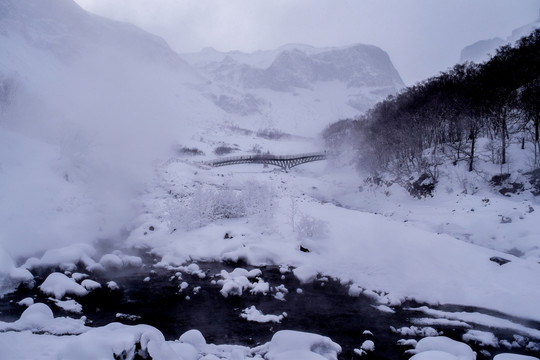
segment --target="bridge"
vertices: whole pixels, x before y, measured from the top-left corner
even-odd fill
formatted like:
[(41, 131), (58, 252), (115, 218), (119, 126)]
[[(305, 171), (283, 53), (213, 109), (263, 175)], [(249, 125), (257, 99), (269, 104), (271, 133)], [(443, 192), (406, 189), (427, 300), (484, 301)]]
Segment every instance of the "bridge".
[(205, 162), (204, 164), (210, 166), (215, 167), (242, 164), (257, 164), (272, 165), (280, 167), (286, 171), (296, 166), (307, 163), (317, 161), (326, 160), (327, 156), (326, 152), (316, 152), (314, 153), (309, 153), (294, 155), (284, 155), (284, 156), (269, 154), (263, 154), (249, 155), (230, 157), (226, 157)]

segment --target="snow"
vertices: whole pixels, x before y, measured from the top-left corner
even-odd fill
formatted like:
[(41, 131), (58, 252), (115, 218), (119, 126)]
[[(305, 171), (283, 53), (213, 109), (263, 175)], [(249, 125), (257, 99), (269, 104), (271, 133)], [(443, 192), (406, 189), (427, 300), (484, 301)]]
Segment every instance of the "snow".
[(95, 248), (92, 245), (80, 243), (58, 248), (53, 248), (46, 251), (45, 252), (40, 259), (32, 258), (28, 259), (23, 266), (29, 269), (32, 269), (42, 267), (51, 267), (59, 265), (64, 268), (68, 268), (75, 267), (78, 262), (82, 263), (88, 267), (96, 263), (92, 258), (96, 252)]
[(106, 268), (111, 269), (118, 269), (122, 268), (123, 264), (123, 263), (122, 259), (118, 256), (113, 254), (105, 254), (107, 255), (103, 255), (99, 261), (100, 264)]
[(493, 359), (494, 360), (538, 360), (538, 358), (530, 356), (516, 354), (506, 353), (496, 355)]
[(473, 312), (448, 312), (431, 309), (424, 306), (417, 308), (412, 308), (409, 310), (418, 311), (433, 316), (444, 319), (462, 321), (471, 324), (475, 324), (495, 328), (507, 329), (530, 336), (537, 339), (540, 339), (540, 330), (527, 327), (518, 323), (506, 319), (502, 319), (494, 316)]
[(28, 307), (33, 304), (34, 304), (34, 299), (30, 297), (27, 297), (16, 303), (19, 305)]
[(74, 281), (62, 273), (54, 272), (49, 275), (45, 280), (39, 287), (42, 292), (49, 295), (53, 295), (57, 299), (61, 299), (67, 294), (72, 294), (78, 296), (84, 296), (88, 294), (87, 289), (81, 285), (78, 284)]
[(86, 290), (91, 291), (96, 289), (101, 288), (101, 284), (93, 280), (87, 279), (86, 279), (82, 281), (81, 284)]
[(127, 358), (132, 358), (136, 351), (137, 344), (140, 344), (141, 349), (147, 352), (150, 357), (155, 359), (172, 360), (178, 360), (178, 356), (157, 329), (147, 325), (141, 325), (129, 326), (117, 323), (112, 323), (103, 327), (90, 330), (76, 337), (72, 338), (64, 348), (60, 351), (58, 360), (67, 360), (76, 358), (81, 360), (100, 359), (108, 359), (112, 360), (119, 355), (126, 354)]
[(261, 272), (258, 268), (250, 271), (240, 268), (236, 268), (230, 273), (224, 270), (222, 270), (220, 274), (223, 279), (218, 281), (218, 284), (222, 285), (221, 293), (224, 297), (233, 296), (241, 296), (244, 291), (248, 289), (253, 294), (260, 293), (265, 294), (269, 292), (270, 288), (269, 284), (258, 277), (257, 282), (251, 282), (250, 279), (253, 279), (261, 275)]
[[(490, 176), (505, 170), (517, 177), (528, 165), (528, 154), (512, 143), (508, 149), (511, 162), (505, 169), (481, 160), (486, 141), (479, 138), (479, 171), (470, 173), (459, 166), (441, 165), (441, 178), (432, 198), (414, 199), (397, 183), (387, 188), (368, 185), (351, 167), (333, 167), (333, 161), (306, 164), (286, 172), (249, 165), (206, 169), (199, 162), (212, 159), (217, 145), (231, 146), (238, 155), (256, 151), (289, 154), (323, 150), (321, 142), (311, 138), (330, 122), (360, 113), (349, 104), (359, 99), (375, 100), (378, 87), (364, 88), (345, 87), (341, 81), (312, 82), (308, 87), (277, 91), (267, 87), (252, 89), (210, 80), (209, 69), (201, 72), (185, 63), (160, 40), (131, 26), (88, 15), (69, 1), (6, 1), (6, 13), (0, 25), (0, 81), (7, 77), (15, 85), (8, 99), (0, 98), (0, 160), (0, 284), (0, 296), (14, 291), (21, 282), (31, 287), (48, 268), (65, 272), (52, 272), (39, 287), (53, 305), (78, 314), (83, 306), (66, 296), (83, 296), (103, 285), (89, 278), (97, 272), (100, 280), (110, 271), (143, 266), (142, 258), (130, 254), (143, 250), (158, 259), (157, 267), (194, 276), (204, 279), (207, 275), (195, 261), (240, 261), (250, 266), (275, 265), (283, 275), (292, 272), (301, 283), (309, 283), (321, 276), (338, 279), (353, 297), (366, 296), (376, 301), (373, 309), (390, 314), (407, 299), (429, 304), (450, 304), (479, 307), (501, 315), (433, 310), (427, 306), (407, 310), (426, 315), (392, 331), (404, 336), (424, 337), (416, 345), (414, 359), (472, 359), (470, 347), (438, 335), (437, 326), (450, 326), (467, 330), (462, 340), (487, 346), (527, 347), (527, 341), (498, 340), (488, 329), (502, 329), (540, 340), (540, 330), (525, 326), (527, 320), (540, 321), (539, 246), (540, 201), (527, 192), (505, 198), (487, 185)], [(327, 337), (291, 331), (278, 331), (269, 343), (253, 349), (208, 344), (197, 329), (183, 334), (178, 341), (168, 342), (158, 330), (146, 325), (128, 326), (115, 323), (89, 330), (84, 319), (56, 318), (48, 306), (26, 297), (17, 303), (28, 307), (17, 322), (0, 322), (0, 347), (10, 359), (113, 358), (124, 351), (130, 355), (139, 343), (154, 358), (241, 358), (248, 354), (269, 359), (335, 359), (341, 348)], [(263, 280), (261, 271), (238, 268), (230, 272), (222, 270), (216, 280), (224, 297), (258, 294), (284, 301), (288, 290)], [(293, 45), (270, 54), (229, 54), (234, 60), (258, 68), (268, 68), (282, 51), (298, 49), (310, 57), (324, 51)], [(223, 110), (215, 102), (221, 99), (256, 99), (255, 112), (243, 115)], [(198, 65), (224, 60), (234, 74), (239, 69), (216, 51), (187, 57)], [(281, 321), (285, 315), (265, 315), (253, 305), (240, 314), (249, 321)], [(205, 155), (184, 158), (173, 151), (181, 145), (200, 149)], [(262, 128), (294, 134), (277, 140), (255, 135)], [(233, 216), (211, 216), (215, 207), (238, 210)], [(527, 359), (521, 355), (499, 354), (494, 359)], [(502, 266), (490, 260), (496, 256), (510, 261)], [(107, 281), (108, 290), (119, 290), (119, 283)], [(359, 352), (369, 350), (371, 340), (365, 341)], [(129, 314), (119, 314), (121, 319), (134, 320)], [(180, 289), (188, 289), (188, 281), (181, 281)]]
[(493, 333), (484, 331), (470, 329), (462, 337), (465, 342), (469, 342), (472, 341), (477, 343), (483, 346), (487, 346), (498, 347), (499, 343), (498, 339)]
[(429, 359), (431, 355), (433, 359), (448, 359), (471, 360), (476, 360), (476, 353), (467, 345), (443, 336), (437, 337), (427, 337), (420, 340), (417, 344), (414, 351), (417, 355), (410, 358), (416, 360), (421, 359)]
[(107, 287), (111, 290), (118, 290), (119, 288), (118, 284), (116, 282), (112, 281), (108, 281), (107, 283)]
[(53, 301), (57, 307), (58, 307), (68, 312), (78, 313), (82, 313), (83, 308), (81, 304), (77, 303), (76, 301), (72, 299), (68, 300), (58, 300), (53, 298), (49, 298), (49, 300)]
[(204, 337), (200, 331), (195, 329), (193, 329), (186, 332), (180, 336), (179, 341), (183, 343), (189, 344), (196, 348), (197, 350), (201, 350), (207, 345), (206, 341)]
[(80, 334), (84, 332), (88, 329), (84, 324), (84, 319), (77, 320), (65, 317), (58, 317), (54, 318), (53, 313), (47, 305), (42, 303), (36, 303), (29, 306), (22, 314), (18, 320), (12, 323), (0, 322), (0, 331), (29, 331), (57, 335), (76, 334)]
[(286, 330), (275, 332), (268, 346), (269, 350), (265, 357), (269, 360), (283, 360), (306, 359), (314, 360), (318, 359), (337, 360), (337, 356), (341, 351), (341, 347), (337, 344), (333, 342), (327, 337), (319, 335), (296, 331)]
[(283, 318), (287, 316), (287, 314), (283, 313), (279, 315), (264, 314), (253, 305), (250, 307), (243, 310), (241, 315), (239, 316), (249, 321), (261, 323), (267, 323), (269, 322), (280, 323)]

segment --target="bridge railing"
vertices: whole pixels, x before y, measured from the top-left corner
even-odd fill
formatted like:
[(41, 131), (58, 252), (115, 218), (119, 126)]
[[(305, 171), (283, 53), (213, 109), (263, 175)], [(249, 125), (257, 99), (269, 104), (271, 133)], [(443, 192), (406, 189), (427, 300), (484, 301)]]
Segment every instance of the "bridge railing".
[(293, 155), (286, 155), (264, 154), (247, 155), (224, 157), (204, 162), (207, 164), (222, 163), (228, 162), (232, 162), (246, 160), (289, 160), (301, 158), (321, 156), (325, 156), (328, 154), (325, 152), (314, 152), (310, 153), (306, 153)]

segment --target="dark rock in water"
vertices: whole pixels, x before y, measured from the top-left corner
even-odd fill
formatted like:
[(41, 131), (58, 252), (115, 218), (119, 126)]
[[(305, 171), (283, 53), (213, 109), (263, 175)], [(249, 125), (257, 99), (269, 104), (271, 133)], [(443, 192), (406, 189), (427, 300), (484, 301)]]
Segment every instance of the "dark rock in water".
[[(162, 332), (167, 340), (177, 340), (180, 335), (191, 329), (199, 329), (209, 343), (245, 345), (251, 347), (261, 345), (269, 341), (276, 332), (282, 330), (295, 330), (315, 333), (329, 337), (342, 346), (343, 352), (337, 356), (339, 360), (358, 359), (357, 350), (365, 340), (373, 341), (376, 350), (362, 355), (361, 359), (372, 360), (410, 360), (411, 343), (401, 344), (399, 340), (405, 338), (417, 340), (430, 331), (461, 341), (468, 327), (441, 324), (423, 327), (415, 325), (415, 318), (421, 321), (432, 320), (437, 324), (437, 319), (416, 309), (421, 309), (425, 304), (407, 301), (400, 305), (394, 305), (391, 312), (378, 310), (379, 304), (371, 297), (362, 295), (351, 297), (348, 285), (322, 275), (313, 281), (301, 284), (292, 271), (283, 272), (281, 266), (264, 266), (256, 267), (245, 265), (246, 270), (260, 269), (259, 278), (270, 285), (268, 294), (244, 291), (242, 296), (222, 297), (221, 269), (231, 273), (238, 264), (229, 265), (217, 262), (199, 262), (198, 266), (205, 276), (194, 273), (186, 268), (169, 270), (151, 265), (156, 262), (151, 255), (141, 254), (144, 264), (141, 268), (123, 268), (117, 271), (92, 275), (92, 279), (102, 284), (112, 280), (119, 285), (115, 290), (102, 286), (75, 300), (83, 306), (83, 315), (87, 317), (87, 326), (97, 327), (118, 321), (129, 324), (147, 324), (155, 327)], [(36, 288), (21, 288), (0, 298), (0, 321), (16, 321), (25, 308), (16, 303), (24, 298), (31, 297), (50, 306), (56, 316), (74, 316), (55, 306), (48, 297)], [(488, 314), (532, 328), (540, 328), (540, 322), (510, 317), (484, 309), (454, 305), (433, 306), (437, 310), (448, 312), (468, 312)], [(263, 323), (248, 321), (240, 315), (243, 310), (255, 305), (263, 314), (289, 314), (278, 323)], [(520, 336), (523, 340), (520, 348), (512, 348), (513, 352), (540, 358), (540, 351), (535, 340)], [(491, 360), (492, 356), (480, 352), (489, 350), (490, 354), (497, 354), (504, 349), (467, 342), (478, 355), (477, 360)], [(510, 330), (494, 328), (489, 330), (499, 339), (514, 342), (516, 333)], [(43, 269), (41, 274), (35, 274), (38, 286), (53, 269)], [(133, 360), (141, 360), (144, 358), (135, 356)], [(254, 284), (258, 279), (250, 279)]]
[(539, 196), (540, 194), (540, 169), (535, 169), (535, 170), (528, 172), (524, 173), (532, 187), (531, 189), (531, 193), (535, 196)]
[(510, 260), (506, 259), (496, 256), (490, 258), (490, 261), (492, 261), (502, 266), (503, 265), (507, 263), (512, 262)]

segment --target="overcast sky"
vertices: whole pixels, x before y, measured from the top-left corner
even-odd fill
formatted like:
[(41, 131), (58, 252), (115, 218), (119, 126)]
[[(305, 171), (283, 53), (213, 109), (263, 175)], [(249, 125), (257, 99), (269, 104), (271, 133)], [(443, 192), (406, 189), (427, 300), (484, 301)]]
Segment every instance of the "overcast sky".
[(247, 52), (272, 49), (288, 43), (303, 43), (319, 47), (348, 45), (361, 43), (377, 45), (387, 52), (406, 84), (411, 85), (448, 68), (457, 62), (462, 48), (476, 41), (496, 37), (506, 38), (513, 29), (534, 21), (539, 18), (540, 0), (74, 0), (84, 8), (92, 12), (115, 19), (133, 23), (146, 30), (163, 37), (173, 49), (179, 52), (195, 52), (209, 46), (221, 51), (239, 50)]

